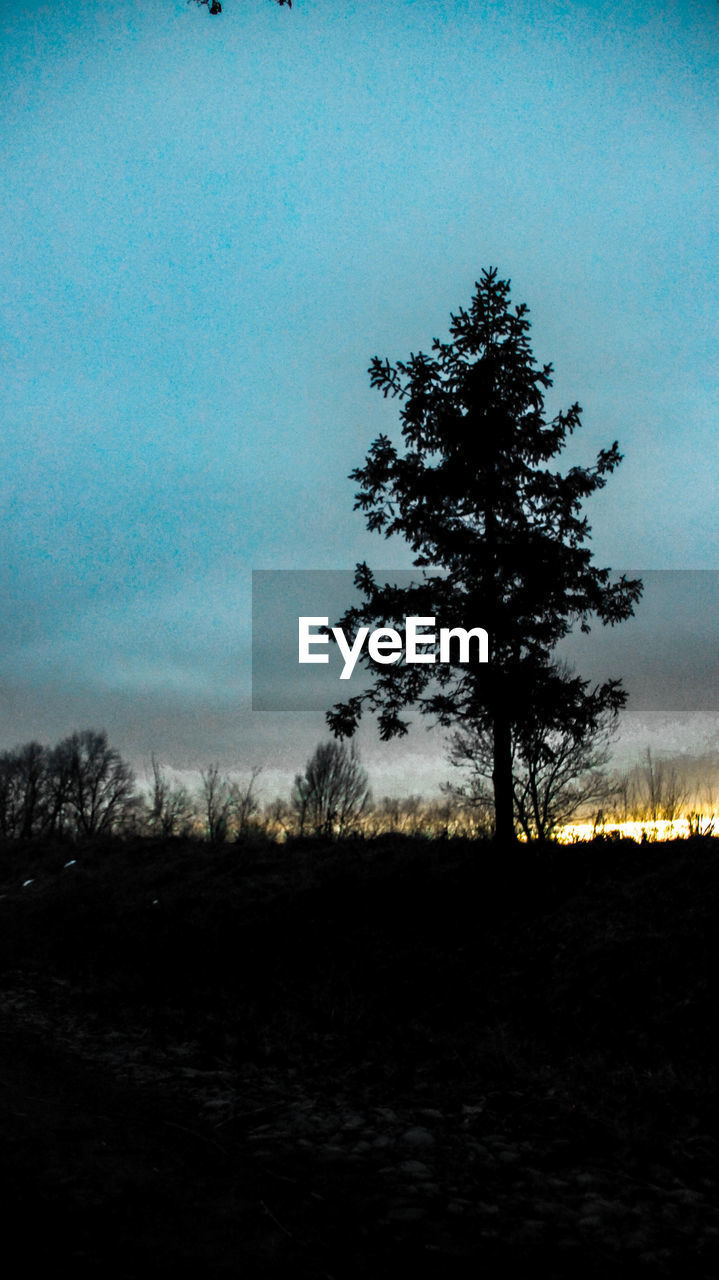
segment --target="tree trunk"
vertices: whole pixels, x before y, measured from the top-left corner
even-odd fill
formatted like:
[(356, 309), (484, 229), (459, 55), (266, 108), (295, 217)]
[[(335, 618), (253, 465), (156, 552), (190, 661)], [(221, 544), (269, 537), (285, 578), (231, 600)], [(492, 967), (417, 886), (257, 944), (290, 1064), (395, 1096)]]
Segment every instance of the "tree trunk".
[(494, 740), (493, 782), (495, 809), (495, 841), (500, 844), (512, 844), (515, 840), (513, 802), (513, 784), (510, 723), (501, 712), (494, 717), (493, 734)]

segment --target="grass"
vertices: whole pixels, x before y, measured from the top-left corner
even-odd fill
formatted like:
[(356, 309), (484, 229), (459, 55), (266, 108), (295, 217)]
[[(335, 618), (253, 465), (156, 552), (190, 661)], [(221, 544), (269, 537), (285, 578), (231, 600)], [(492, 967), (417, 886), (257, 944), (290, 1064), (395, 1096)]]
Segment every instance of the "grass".
[(712, 1030), (719, 991), (719, 841), (710, 838), (638, 845), (626, 841), (501, 851), (482, 842), (388, 838), (331, 845), (308, 841), (211, 847), (200, 843), (144, 841), (63, 847), (9, 845), (0, 852), (0, 959), (5, 989), (45, 1010), (46, 1027), (61, 1026), (80, 1052), (101, 1041), (183, 1062), (187, 1071), (222, 1072), (261, 1107), (265, 1079), (278, 1091), (354, 1099), (357, 1105), (426, 1105), (449, 1117), (470, 1105), (476, 1124), (548, 1152), (563, 1142), (575, 1161), (599, 1164), (607, 1178), (631, 1167), (650, 1186), (657, 1165), (673, 1178), (716, 1177), (711, 1129), (716, 1083)]
[(522, 850), (502, 856), (490, 845), (456, 841), (390, 840), (332, 846), (299, 841), (282, 847), (143, 842), (79, 847), (69, 868), (68, 849), (10, 846), (0, 856), (1, 962), (4, 968), (64, 978), (81, 988), (86, 998), (167, 1017), (190, 1017), (196, 1030), (233, 1010), (227, 1041), (240, 1033), (272, 1043), (281, 1055), (292, 1022), (300, 1039), (324, 1035), (400, 1038), (416, 1024), (432, 1039), (439, 1031), (456, 1045), (495, 1042), (488, 1055), (506, 1063), (510, 1045), (530, 1044), (533, 1053), (627, 1055), (637, 1068), (661, 1072), (676, 1054), (702, 1060), (715, 992), (718, 841), (708, 840), (646, 846), (623, 844)]

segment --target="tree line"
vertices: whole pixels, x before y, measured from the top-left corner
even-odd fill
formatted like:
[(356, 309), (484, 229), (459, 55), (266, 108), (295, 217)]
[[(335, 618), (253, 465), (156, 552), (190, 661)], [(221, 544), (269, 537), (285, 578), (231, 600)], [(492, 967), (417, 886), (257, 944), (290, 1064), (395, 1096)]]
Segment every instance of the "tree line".
[[(488, 782), (492, 747), (458, 734), (452, 739), (450, 757), (460, 780), (443, 783), (439, 797), (372, 797), (368, 777), (355, 746), (332, 740), (319, 744), (296, 776), (288, 797), (261, 798), (259, 785), (262, 769), (258, 765), (239, 778), (212, 764), (200, 771), (198, 784), (190, 788), (154, 756), (148, 776), (139, 784), (132, 768), (109, 743), (104, 731), (86, 730), (73, 733), (51, 748), (34, 741), (0, 754), (0, 838), (8, 840), (134, 836), (201, 839), (215, 845), (252, 838), (280, 841), (303, 836), (329, 841), (358, 835), (369, 838), (395, 834), (426, 838), (492, 838), (495, 828), (493, 794)], [(647, 748), (642, 759), (625, 771), (607, 772), (601, 746), (595, 741), (578, 754), (570, 736), (554, 743), (552, 769), (540, 752), (515, 767), (514, 816), (515, 832), (529, 840), (552, 839), (569, 823), (583, 819), (599, 831), (625, 822), (656, 823), (686, 818), (691, 832), (713, 834), (719, 805), (719, 760), (711, 755), (680, 760), (659, 756)]]
[(108, 834), (120, 828), (135, 804), (134, 775), (132, 769), (108, 743), (106, 733), (92, 730), (84, 730), (70, 735), (51, 748), (34, 741), (0, 754), (0, 833), (3, 837), (23, 839), (72, 835), (82, 837)]

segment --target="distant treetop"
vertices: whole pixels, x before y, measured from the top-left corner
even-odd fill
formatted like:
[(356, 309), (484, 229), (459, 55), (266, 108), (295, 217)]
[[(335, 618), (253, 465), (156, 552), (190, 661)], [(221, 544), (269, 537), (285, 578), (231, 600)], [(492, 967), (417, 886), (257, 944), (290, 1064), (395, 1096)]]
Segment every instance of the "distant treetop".
[[(194, 0), (195, 4), (207, 6), (210, 14), (214, 16), (222, 13), (222, 6), (219, 0)], [(280, 6), (287, 5), (287, 7), (292, 8), (292, 0), (274, 0), (274, 2)]]

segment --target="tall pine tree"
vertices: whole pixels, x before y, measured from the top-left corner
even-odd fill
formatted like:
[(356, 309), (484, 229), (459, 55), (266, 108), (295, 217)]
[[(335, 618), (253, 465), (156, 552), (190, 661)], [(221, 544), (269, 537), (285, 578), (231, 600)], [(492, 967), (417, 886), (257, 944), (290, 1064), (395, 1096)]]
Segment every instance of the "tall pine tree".
[(383, 740), (407, 732), (403, 711), (413, 705), (445, 725), (489, 729), (492, 735), (496, 838), (513, 839), (512, 736), (537, 719), (587, 735), (606, 709), (618, 710), (627, 698), (617, 679), (593, 689), (576, 677), (561, 677), (552, 651), (575, 625), (588, 632), (591, 617), (612, 625), (630, 616), (643, 588), (640, 580), (611, 580), (610, 570), (593, 566), (582, 503), (603, 485), (622, 459), (616, 442), (599, 453), (593, 466), (554, 470), (550, 465), (582, 421), (578, 403), (547, 421), (544, 394), (552, 384), (552, 365), (537, 366), (531, 350), (526, 305), (510, 305), (510, 284), (490, 269), (483, 271), (470, 306), (451, 316), (451, 342), (432, 341), (432, 355), (420, 353), (394, 365), (375, 356), (369, 370), (373, 387), (401, 401), (401, 449), (382, 433), (372, 444), (364, 464), (349, 476), (359, 485), (354, 508), (365, 512), (367, 527), (388, 537), (399, 535), (411, 546), (416, 567), (436, 569), (408, 588), (378, 583), (366, 564), (358, 564), (354, 581), (364, 596), (362, 604), (346, 612), (340, 623), (346, 631), (359, 626), (400, 626), (407, 615), (434, 616), (438, 627), (483, 626), (490, 636), (489, 663), (383, 665), (369, 688), (326, 713), (331, 730), (340, 737), (352, 735), (365, 708), (376, 711)]

